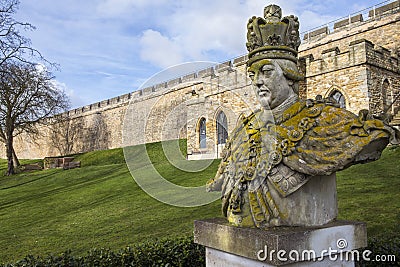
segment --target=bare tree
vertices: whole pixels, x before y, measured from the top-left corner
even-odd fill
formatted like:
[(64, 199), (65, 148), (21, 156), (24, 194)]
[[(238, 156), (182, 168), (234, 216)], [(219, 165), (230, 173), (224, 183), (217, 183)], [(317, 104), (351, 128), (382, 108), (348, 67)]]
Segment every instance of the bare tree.
[(19, 0), (0, 0), (0, 66), (8, 60), (19, 61), (29, 63), (40, 61), (44, 61), (48, 63), (42, 56), (39, 51), (31, 47), (31, 43), (29, 39), (23, 36), (20, 32), (20, 30), (33, 30), (36, 28), (29, 23), (16, 21), (13, 16), (18, 8)]
[(75, 120), (70, 117), (68, 113), (62, 113), (51, 118), (50, 129), (50, 136), (49, 141), (52, 147), (56, 148), (61, 156), (72, 154), (74, 151), (74, 141), (79, 133), (82, 129), (82, 124), (80, 120)]
[(15, 158), (13, 138), (23, 132), (30, 134), (37, 133), (37, 125), (41, 123), (47, 123), (47, 118), (66, 110), (69, 106), (69, 102), (66, 94), (55, 85), (52, 74), (42, 65), (34, 65), (21, 62), (7, 62), (0, 65), (0, 140), (4, 142), (6, 146), (6, 152), (8, 163), (7, 176), (14, 173), (13, 153)]
[(43, 119), (58, 112), (67, 105), (67, 99), (64, 93), (56, 89), (52, 80), (51, 73), (47, 71), (45, 67), (38, 67), (37, 62), (42, 62), (51, 67), (56, 67), (56, 65), (47, 61), (38, 50), (32, 48), (30, 40), (21, 34), (21, 31), (32, 30), (36, 28), (29, 23), (16, 21), (14, 17), (19, 5), (19, 0), (0, 0), (0, 114), (0, 141), (4, 142), (6, 146), (6, 153), (8, 161), (7, 175), (14, 173), (14, 163), (19, 165), (18, 160), (14, 150), (13, 143), (14, 137), (24, 131), (31, 133), (36, 131), (35, 127), (32, 123), (43, 121)]

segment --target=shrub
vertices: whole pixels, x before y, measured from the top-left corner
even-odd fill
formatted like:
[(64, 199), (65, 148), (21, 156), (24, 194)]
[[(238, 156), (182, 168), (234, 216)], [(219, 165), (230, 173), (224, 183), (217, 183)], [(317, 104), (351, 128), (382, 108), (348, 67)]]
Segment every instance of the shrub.
[[(194, 243), (192, 236), (187, 238), (167, 239), (143, 243), (114, 252), (109, 249), (92, 249), (84, 256), (77, 257), (72, 255), (71, 251), (67, 251), (57, 256), (50, 255), (45, 257), (35, 257), (31, 255), (27, 256), (18, 262), (4, 265), (3, 267), (46, 267), (59, 266), (78, 267), (82, 266), (97, 267), (129, 266), (146, 267), (187, 267), (185, 266), (196, 267), (205, 266), (205, 250), (203, 246)], [(375, 255), (394, 255), (396, 258), (396, 262), (387, 262), (367, 261), (361, 260), (355, 264), (359, 267), (388, 266), (400, 266), (400, 239), (393, 240), (371, 239), (369, 241), (368, 247), (359, 251), (361, 256), (363, 251), (368, 250), (372, 251), (372, 255), (368, 255), (370, 259), (375, 259)]]
[[(362, 252), (368, 250), (372, 252), (370, 255), (367, 255), (370, 261), (366, 261), (361, 258), (359, 262), (357, 262), (357, 267), (373, 267), (377, 266), (382, 267), (388, 266), (386, 267), (400, 266), (400, 238), (389, 239), (387, 238), (383, 239), (371, 238), (368, 241), (368, 247), (362, 250), (359, 250), (361, 256)], [(389, 255), (395, 257), (395, 262), (391, 261), (381, 262), (383, 261), (375, 261), (376, 256), (381, 257), (388, 257)]]
[(44, 257), (35, 257), (31, 255), (27, 256), (23, 259), (17, 262), (4, 265), (4, 267), (35, 267), (66, 266), (71, 267), (82, 266), (110, 267), (114, 266), (163, 267), (205, 266), (205, 249), (200, 245), (194, 243), (191, 236), (186, 238), (170, 239), (159, 240), (154, 242), (147, 242), (123, 249), (117, 252), (113, 252), (112, 250), (103, 248), (90, 250), (85, 256), (77, 257), (73, 256), (70, 251), (65, 252), (57, 256), (51, 255)]

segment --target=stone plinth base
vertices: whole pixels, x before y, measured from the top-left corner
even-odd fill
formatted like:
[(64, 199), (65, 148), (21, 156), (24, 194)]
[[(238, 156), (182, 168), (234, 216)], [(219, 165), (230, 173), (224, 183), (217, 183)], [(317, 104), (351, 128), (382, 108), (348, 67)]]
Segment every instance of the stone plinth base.
[(336, 221), (323, 226), (315, 227), (278, 227), (265, 230), (250, 228), (243, 228), (231, 226), (223, 218), (195, 221), (194, 239), (196, 243), (206, 246), (206, 261), (208, 267), (223, 267), (227, 266), (234, 267), (257, 266), (255, 267), (286, 266), (290, 267), (309, 266), (317, 267), (328, 266), (354, 266), (354, 260), (357, 256), (353, 250), (367, 246), (366, 224), (358, 222)]

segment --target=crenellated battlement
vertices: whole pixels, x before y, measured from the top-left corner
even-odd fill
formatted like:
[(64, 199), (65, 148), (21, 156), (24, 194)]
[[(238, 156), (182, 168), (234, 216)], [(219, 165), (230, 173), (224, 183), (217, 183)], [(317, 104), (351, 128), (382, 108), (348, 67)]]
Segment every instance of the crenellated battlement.
[(399, 66), (400, 68), (398, 55), (394, 55), (391, 51), (383, 47), (374, 45), (373, 43), (365, 39), (360, 39), (349, 43), (347, 51), (342, 51), (336, 46), (323, 50), (320, 55), (309, 54), (302, 57), (303, 61), (305, 62), (306, 72), (306, 77), (311, 77), (360, 65), (364, 64), (368, 64), (387, 70), (400, 73)]
[[(211, 140), (216, 140), (215, 123), (216, 114), (221, 110), (226, 113), (229, 131), (236, 125), (238, 118), (251, 109), (257, 108), (257, 101), (246, 70), (247, 54), (216, 65), (164, 81), (135, 91), (71, 110), (61, 115), (70, 119), (48, 127), (41, 127), (41, 137), (19, 136), (16, 141), (17, 154), (22, 158), (36, 158), (85, 152), (94, 150), (121, 147), (125, 115), (128, 107), (134, 110), (133, 124), (129, 129), (130, 145), (180, 138), (188, 138), (188, 152), (196, 152), (198, 148), (198, 120), (204, 117), (210, 130), (207, 134)], [(378, 6), (338, 20), (306, 33), (302, 44), (299, 48), (300, 68), (307, 78), (300, 83), (301, 98), (314, 98), (318, 95), (328, 97), (339, 92), (346, 107), (351, 112), (358, 113), (360, 109), (369, 109), (378, 112), (383, 110), (400, 92), (400, 0), (390, 2), (386, 2)], [(399, 101), (391, 107), (393, 115), (397, 113), (400, 109)], [(218, 147), (212, 150), (212, 143), (207, 153), (217, 153)], [(67, 143), (74, 145), (68, 147), (68, 152), (62, 144)]]
[(76, 117), (84, 115), (88, 115), (107, 109), (114, 108), (125, 105), (133, 98), (137, 98), (140, 93), (141, 92), (132, 92), (134, 93), (130, 93), (122, 95), (109, 99), (98, 102), (73, 109), (68, 111), (63, 114), (59, 114), (62, 115), (66, 115), (69, 117)]
[(303, 33), (303, 49), (305, 46), (305, 44), (314, 43), (320, 40), (325, 39), (329, 35), (333, 35), (339, 32), (343, 36), (349, 35), (349, 33), (343, 33), (343, 31), (351, 31), (365, 24), (369, 24), (373, 21), (381, 21), (383, 18), (400, 12), (400, 1), (398, 0), (387, 4), (388, 1), (361, 11), (358, 13), (353, 14), (328, 23), (322, 27), (315, 28)]
[[(359, 39), (351, 41), (351, 36), (359, 36), (362, 31), (370, 31), (395, 22), (400, 21), (400, 0), (387, 4), (387, 1), (379, 5), (364, 10), (356, 14), (352, 14), (347, 18), (342, 18), (329, 23), (328, 25), (311, 30), (303, 34), (303, 43), (299, 49), (299, 56), (306, 60), (307, 68), (307, 76), (311, 75), (315, 75), (359, 64), (366, 63), (394, 70), (399, 66), (398, 56), (394, 55), (395, 49), (389, 50), (380, 46), (375, 47), (371, 42), (367, 41), (364, 43)], [(67, 112), (68, 116), (80, 116), (107, 109), (111, 109), (126, 105), (132, 100), (136, 102), (145, 99), (159, 96), (160, 92), (166, 92), (179, 85), (197, 81), (207, 78), (213, 79), (217, 74), (222, 74), (227, 71), (232, 71), (237, 67), (246, 63), (247, 59), (247, 54), (208, 68), (184, 75), (129, 93), (74, 109)], [(350, 40), (346, 47), (346, 42), (341, 39), (346, 39)], [(375, 39), (368, 36), (368, 40)], [(367, 50), (367, 58), (364, 57)]]
[(220, 74), (229, 71), (233, 71), (238, 66), (245, 64), (247, 61), (247, 55), (235, 58), (208, 68), (174, 78), (136, 91), (98, 102), (81, 107), (76, 108), (66, 112), (65, 114), (71, 117), (75, 117), (90, 114), (109, 109), (118, 108), (118, 107), (127, 105), (130, 101), (137, 102), (146, 99), (159, 96), (161, 92), (166, 92), (180, 85), (187, 84), (193, 82), (197, 82), (200, 80), (207, 78), (215, 78), (217, 74)]
[(367, 45), (365, 46), (367, 47), (366, 51), (367, 63), (374, 66), (397, 73), (400, 73), (400, 62), (399, 57), (398, 55), (394, 55), (391, 51), (381, 46), (375, 45), (375, 46), (370, 42), (366, 41)]

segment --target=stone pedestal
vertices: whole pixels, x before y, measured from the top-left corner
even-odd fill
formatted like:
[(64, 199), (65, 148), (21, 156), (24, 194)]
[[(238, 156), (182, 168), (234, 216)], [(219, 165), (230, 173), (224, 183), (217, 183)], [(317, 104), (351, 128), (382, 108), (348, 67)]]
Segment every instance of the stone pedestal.
[(235, 227), (228, 224), (224, 218), (218, 218), (199, 221), (195, 221), (194, 242), (206, 246), (206, 257), (207, 267), (244, 267), (253, 266), (260, 267), (281, 266), (290, 267), (311, 266), (315, 267), (344, 266), (354, 266), (354, 260), (358, 257), (357, 252), (353, 250), (367, 246), (366, 224), (359, 222), (336, 221), (323, 226), (315, 227), (278, 227), (267, 230)]

